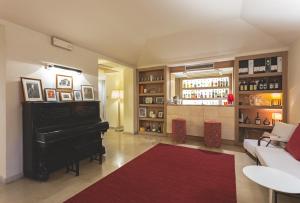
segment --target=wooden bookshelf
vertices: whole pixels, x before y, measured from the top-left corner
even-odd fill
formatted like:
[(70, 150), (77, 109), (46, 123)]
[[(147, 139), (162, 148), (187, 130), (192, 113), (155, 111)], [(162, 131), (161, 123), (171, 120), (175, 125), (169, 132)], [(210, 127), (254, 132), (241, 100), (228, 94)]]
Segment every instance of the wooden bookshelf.
[[(287, 117), (287, 72), (288, 68), (287, 59), (287, 52), (273, 52), (275, 53), (270, 53), (237, 57), (234, 64), (234, 73), (235, 95), (235, 113), (236, 111), (235, 120), (235, 132), (236, 144), (241, 144), (245, 138), (257, 138), (261, 136), (264, 131), (270, 131), (273, 129), (272, 122), (272, 113), (280, 113), (282, 116), (282, 121), (286, 123)], [(254, 65), (255, 67), (255, 61), (272, 58), (278, 61), (278, 57), (282, 57), (282, 72), (269, 72), (266, 67), (266, 72), (249, 74), (239, 74), (239, 70), (241, 61), (247, 61), (249, 69), (250, 65), (249, 60), (253, 60)], [(264, 80), (268, 87), (269, 88), (262, 90), (249, 91), (249, 85), (247, 91), (240, 91), (240, 84), (246, 83), (247, 84), (254, 84), (258, 85)], [(271, 106), (271, 100), (274, 96), (272, 95), (279, 95), (281, 98), (281, 106)], [(270, 89), (270, 81), (276, 81), (281, 84), (279, 89)], [(248, 116), (248, 119), (246, 123), (240, 123), (239, 118), (242, 113), (244, 117)], [(255, 125), (255, 118), (258, 112), (261, 120), (261, 125)], [(271, 125), (264, 125), (263, 121), (268, 120)]]
[[(136, 131), (142, 135), (161, 136), (166, 135), (166, 102), (166, 97), (167, 87), (166, 82), (167, 80), (166, 67), (162, 66), (160, 67), (156, 67), (141, 69), (137, 69), (136, 75), (137, 87), (137, 127)], [(155, 116), (151, 117), (150, 112), (154, 112)], [(140, 116), (140, 112), (143, 112), (144, 115)]]

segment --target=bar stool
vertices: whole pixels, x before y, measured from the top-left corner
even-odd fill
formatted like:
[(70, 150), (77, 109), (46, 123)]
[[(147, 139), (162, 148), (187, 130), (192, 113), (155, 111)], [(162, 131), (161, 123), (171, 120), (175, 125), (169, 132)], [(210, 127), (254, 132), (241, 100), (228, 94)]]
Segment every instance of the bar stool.
[(185, 143), (187, 135), (186, 132), (186, 121), (185, 119), (181, 119), (177, 118), (178, 119), (173, 119), (172, 122), (172, 135), (173, 139), (182, 143)]
[(213, 121), (205, 121), (204, 124), (204, 142), (206, 146), (213, 147), (220, 147), (221, 145), (221, 122)]

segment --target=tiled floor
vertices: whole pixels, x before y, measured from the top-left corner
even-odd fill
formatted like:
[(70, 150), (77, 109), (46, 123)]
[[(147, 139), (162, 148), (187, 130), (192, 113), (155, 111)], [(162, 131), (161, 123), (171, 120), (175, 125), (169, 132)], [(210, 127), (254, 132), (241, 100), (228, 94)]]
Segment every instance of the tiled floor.
[[(105, 158), (102, 165), (98, 165), (97, 162), (81, 161), (80, 177), (75, 177), (70, 174), (65, 174), (64, 170), (58, 171), (51, 175), (51, 177), (48, 182), (41, 182), (30, 180), (26, 178), (21, 179), (10, 184), (0, 186), (0, 203), (19, 203), (52, 202), (62, 202), (85, 188), (118, 168), (142, 153), (156, 144), (160, 142), (165, 143), (174, 144), (170, 139), (165, 137), (139, 136), (127, 135), (120, 133), (116, 133), (112, 131), (108, 133), (104, 139), (104, 141), (107, 151)], [(239, 147), (229, 146), (223, 146), (222, 149), (214, 150), (235, 155), (238, 203), (263, 203), (268, 202), (268, 192), (266, 188), (261, 187), (245, 178), (242, 173), (242, 168), (247, 165), (251, 164), (255, 164)], [(279, 195), (279, 199), (278, 203), (293, 203), (300, 202), (300, 199), (289, 198), (285, 196)], [(183, 146), (197, 148), (208, 149), (196, 141), (190, 141)]]

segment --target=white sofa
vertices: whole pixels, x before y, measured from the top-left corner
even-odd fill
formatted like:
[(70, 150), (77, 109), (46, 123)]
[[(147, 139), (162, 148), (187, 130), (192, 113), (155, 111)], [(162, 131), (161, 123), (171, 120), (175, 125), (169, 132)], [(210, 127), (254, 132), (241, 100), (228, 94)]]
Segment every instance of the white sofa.
[[(267, 146), (266, 146), (270, 140), (266, 139), (262, 140), (260, 146), (258, 146), (258, 140), (249, 139), (245, 139), (243, 145), (245, 150), (259, 161), (260, 164), (281, 170), (286, 172), (296, 177), (300, 178), (300, 162), (290, 155), (284, 148), (279, 145), (271, 144), (271, 143)], [(281, 141), (283, 142), (287, 142), (297, 126), (289, 124), (283, 124), (281, 123), (275, 126), (271, 134), (271, 140)]]

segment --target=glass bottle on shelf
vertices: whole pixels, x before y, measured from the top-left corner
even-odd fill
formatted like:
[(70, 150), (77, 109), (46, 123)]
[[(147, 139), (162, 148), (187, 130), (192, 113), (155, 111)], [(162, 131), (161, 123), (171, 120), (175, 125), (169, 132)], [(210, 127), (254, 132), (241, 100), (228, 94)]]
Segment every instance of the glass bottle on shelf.
[(261, 125), (261, 120), (259, 116), (259, 113), (257, 111), (257, 115), (255, 119), (255, 124), (257, 125)]

